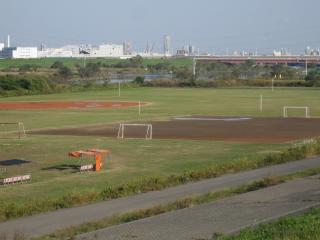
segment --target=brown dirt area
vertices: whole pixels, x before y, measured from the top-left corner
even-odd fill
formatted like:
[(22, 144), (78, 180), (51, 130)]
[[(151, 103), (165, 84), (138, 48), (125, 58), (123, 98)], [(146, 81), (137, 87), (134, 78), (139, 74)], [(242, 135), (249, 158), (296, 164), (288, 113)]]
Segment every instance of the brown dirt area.
[[(131, 102), (109, 101), (59, 101), (57, 102), (0, 102), (0, 110), (16, 110), (14, 109), (21, 110), (32, 110), (43, 109), (41, 110), (50, 109), (86, 109), (109, 108), (121, 108), (134, 106), (138, 106), (140, 104), (137, 102)], [(141, 105), (145, 105), (145, 103), (141, 103)]]
[[(191, 116), (191, 117), (175, 118), (169, 121), (153, 121), (149, 122), (153, 127), (153, 139), (175, 139), (198, 140), (211, 140), (243, 142), (270, 143), (278, 143), (311, 138), (320, 136), (320, 119), (312, 118), (307, 119), (301, 118), (248, 118), (226, 117)], [(35, 131), (31, 134), (58, 135), (87, 136), (113, 137), (117, 137), (119, 125), (101, 125), (88, 127)], [(125, 138), (145, 138), (146, 130), (141, 127), (130, 126), (125, 128)]]

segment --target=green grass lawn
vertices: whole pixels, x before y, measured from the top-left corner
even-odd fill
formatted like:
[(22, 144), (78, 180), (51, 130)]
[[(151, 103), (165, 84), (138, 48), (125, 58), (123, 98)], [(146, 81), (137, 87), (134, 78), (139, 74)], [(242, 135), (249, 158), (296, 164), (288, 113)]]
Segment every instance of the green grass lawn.
[[(265, 144), (207, 141), (167, 140), (119, 140), (112, 138), (95, 137), (43, 136), (31, 135), (21, 141), (17, 140), (0, 139), (0, 160), (17, 159), (24, 159), (32, 162), (21, 166), (0, 167), (0, 176), (11, 176), (32, 173), (32, 183), (0, 187), (0, 201), (32, 203), (40, 199), (49, 199), (63, 196), (71, 192), (82, 193), (93, 191), (101, 192), (108, 185), (117, 185), (138, 180), (149, 176), (168, 176), (172, 174), (180, 174), (189, 170), (196, 170), (232, 161), (245, 159), (252, 160), (262, 159), (268, 152), (279, 151), (288, 147), (291, 143), (277, 144)], [(116, 89), (87, 92), (3, 98), (0, 101), (26, 101), (87, 100), (100, 100), (143, 101), (151, 104), (142, 108), (142, 116), (138, 116), (137, 107), (123, 109), (83, 110), (52, 110), (34, 111), (20, 110), (10, 111), (4, 110), (0, 112), (1, 122), (22, 121), (27, 129), (54, 128), (95, 124), (102, 124), (125, 121), (135, 121), (157, 119), (166, 119), (174, 116), (189, 115), (212, 115), (281, 117), (283, 105), (303, 105), (310, 106), (312, 116), (320, 116), (320, 110), (318, 106), (320, 100), (319, 90), (311, 89), (277, 89), (273, 92), (268, 89), (177, 89), (155, 88), (128, 88), (122, 90), (122, 96), (118, 98)], [(74, 173), (73, 165), (79, 164), (77, 160), (68, 158), (67, 152), (86, 148), (105, 148), (110, 150), (111, 154), (100, 173), (92, 173), (84, 174)], [(259, 111), (259, 97), (261, 93), (264, 97), (264, 112)]]
[(219, 238), (219, 240), (320, 240), (320, 210), (312, 210), (307, 213), (300, 216), (294, 216), (286, 217), (275, 222), (269, 224), (263, 225), (256, 229), (248, 229), (241, 231), (239, 235), (232, 237), (227, 237)]
[[(31, 184), (6, 186), (0, 188), (0, 200), (8, 200), (13, 197), (25, 201), (24, 197), (29, 196), (33, 198), (48, 196), (54, 197), (57, 193), (63, 194), (67, 191), (82, 191), (93, 190), (100, 191), (107, 185), (117, 185), (131, 181), (153, 176), (168, 176), (172, 174), (182, 174), (184, 171), (202, 169), (209, 166), (218, 165), (232, 160), (255, 159), (262, 157), (268, 152), (282, 149), (287, 145), (230, 143), (222, 142), (197, 141), (155, 140), (151, 141), (139, 140), (120, 140), (106, 138), (84, 137), (46, 136), (32, 136), (20, 142), (16, 141), (1, 141), (1, 159), (24, 159), (32, 161), (32, 163), (16, 167), (8, 167), (8, 175), (17, 175), (31, 172), (33, 180)], [(67, 165), (79, 165), (79, 160), (68, 158), (67, 153), (73, 150), (87, 149), (91, 147), (110, 149), (111, 155), (105, 162), (103, 171), (99, 173), (78, 174), (72, 167), (67, 167), (63, 170), (58, 168)], [(93, 160), (89, 158), (83, 161), (88, 164)]]

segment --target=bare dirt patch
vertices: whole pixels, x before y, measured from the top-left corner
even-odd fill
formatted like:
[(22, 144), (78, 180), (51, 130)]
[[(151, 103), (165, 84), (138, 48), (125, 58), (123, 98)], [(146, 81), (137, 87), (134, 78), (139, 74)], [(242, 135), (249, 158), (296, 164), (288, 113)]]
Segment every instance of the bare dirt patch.
[[(153, 125), (153, 139), (178, 139), (201, 140), (216, 140), (242, 142), (273, 143), (277, 143), (316, 137), (320, 136), (320, 119), (312, 118), (308, 119), (300, 118), (263, 118), (223, 117), (194, 116), (182, 118), (175, 118), (169, 121), (159, 121), (147, 122)], [(75, 128), (52, 130), (44, 130), (32, 132), (34, 134), (57, 135), (90, 136), (117, 137), (118, 125), (102, 125), (83, 128)], [(141, 127), (130, 127), (125, 130), (125, 136), (129, 138), (144, 138), (146, 133)]]
[[(54, 102), (0, 102), (0, 110), (23, 110), (52, 109), (88, 109), (109, 108), (123, 108), (128, 107), (137, 106), (140, 104), (137, 102), (130, 102), (110, 101), (58, 101)], [(145, 105), (145, 103), (141, 103), (141, 105)]]

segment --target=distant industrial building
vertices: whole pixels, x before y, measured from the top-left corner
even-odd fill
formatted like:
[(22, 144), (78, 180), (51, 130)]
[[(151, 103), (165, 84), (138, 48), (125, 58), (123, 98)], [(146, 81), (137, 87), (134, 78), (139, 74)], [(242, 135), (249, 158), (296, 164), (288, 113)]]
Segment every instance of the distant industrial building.
[(9, 58), (20, 59), (20, 58), (24, 59), (37, 58), (38, 56), (38, 51), (36, 47), (11, 47), (10, 41), (10, 37), (8, 34), (7, 41), (7, 46), (4, 46), (4, 44), (1, 44), (0, 47), (1, 51), (0, 52), (0, 58)]
[(305, 55), (308, 56), (318, 56), (320, 55), (320, 51), (319, 47), (318, 49), (312, 49), (312, 48), (308, 46), (305, 50)]
[(282, 47), (280, 51), (274, 50), (273, 52), (273, 56), (277, 57), (282, 56), (290, 56), (291, 54), (287, 52), (287, 50), (283, 48)]
[(105, 45), (101, 45), (96, 48), (92, 48), (89, 56), (87, 57), (120, 57), (124, 56), (124, 52), (123, 45), (109, 44), (103, 44)]
[(124, 42), (123, 45), (123, 49), (124, 55), (132, 55), (133, 53), (133, 47), (131, 42)]
[(169, 35), (165, 35), (164, 38), (164, 56), (168, 57), (172, 56), (172, 50), (171, 41), (171, 37)]
[(176, 55), (180, 57), (187, 56), (194, 56), (199, 55), (199, 54), (196, 49), (195, 46), (191, 45), (186, 45), (181, 49), (177, 50), (177, 54)]
[(0, 57), (3, 58), (24, 59), (38, 58), (38, 51), (36, 47), (4, 47), (0, 53)]
[(143, 57), (150, 58), (172, 57), (171, 37), (167, 35), (164, 38), (164, 53), (160, 53), (154, 52), (154, 48), (155, 44), (147, 47), (147, 51), (141, 52), (135, 52), (133, 49), (132, 43), (128, 41), (124, 42), (122, 45), (118, 44), (114, 44), (110, 43), (97, 46), (93, 46), (89, 44), (81, 45), (70, 45), (64, 46), (60, 48), (48, 48), (42, 43), (38, 50), (36, 47), (11, 47), (10, 42), (10, 36), (8, 36), (6, 40), (6, 44), (0, 43), (0, 58), (67, 58), (72, 58), (70, 57), (79, 58), (85, 57), (92, 58), (116, 58), (125, 59), (133, 57), (139, 55)]
[(58, 57), (66, 58), (73, 57), (73, 52), (70, 50), (66, 50), (62, 48), (42, 48), (42, 49), (38, 51), (38, 58), (60, 58)]
[(189, 56), (188, 50), (187, 52), (185, 49), (178, 49), (176, 53), (176, 56), (181, 57), (185, 57)]

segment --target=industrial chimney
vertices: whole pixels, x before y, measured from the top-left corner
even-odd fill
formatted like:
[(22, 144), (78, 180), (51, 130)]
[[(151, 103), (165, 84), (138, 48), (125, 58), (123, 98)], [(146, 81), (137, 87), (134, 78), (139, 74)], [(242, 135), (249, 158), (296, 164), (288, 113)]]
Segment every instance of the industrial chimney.
[(7, 47), (10, 48), (10, 35), (8, 35), (7, 38)]

